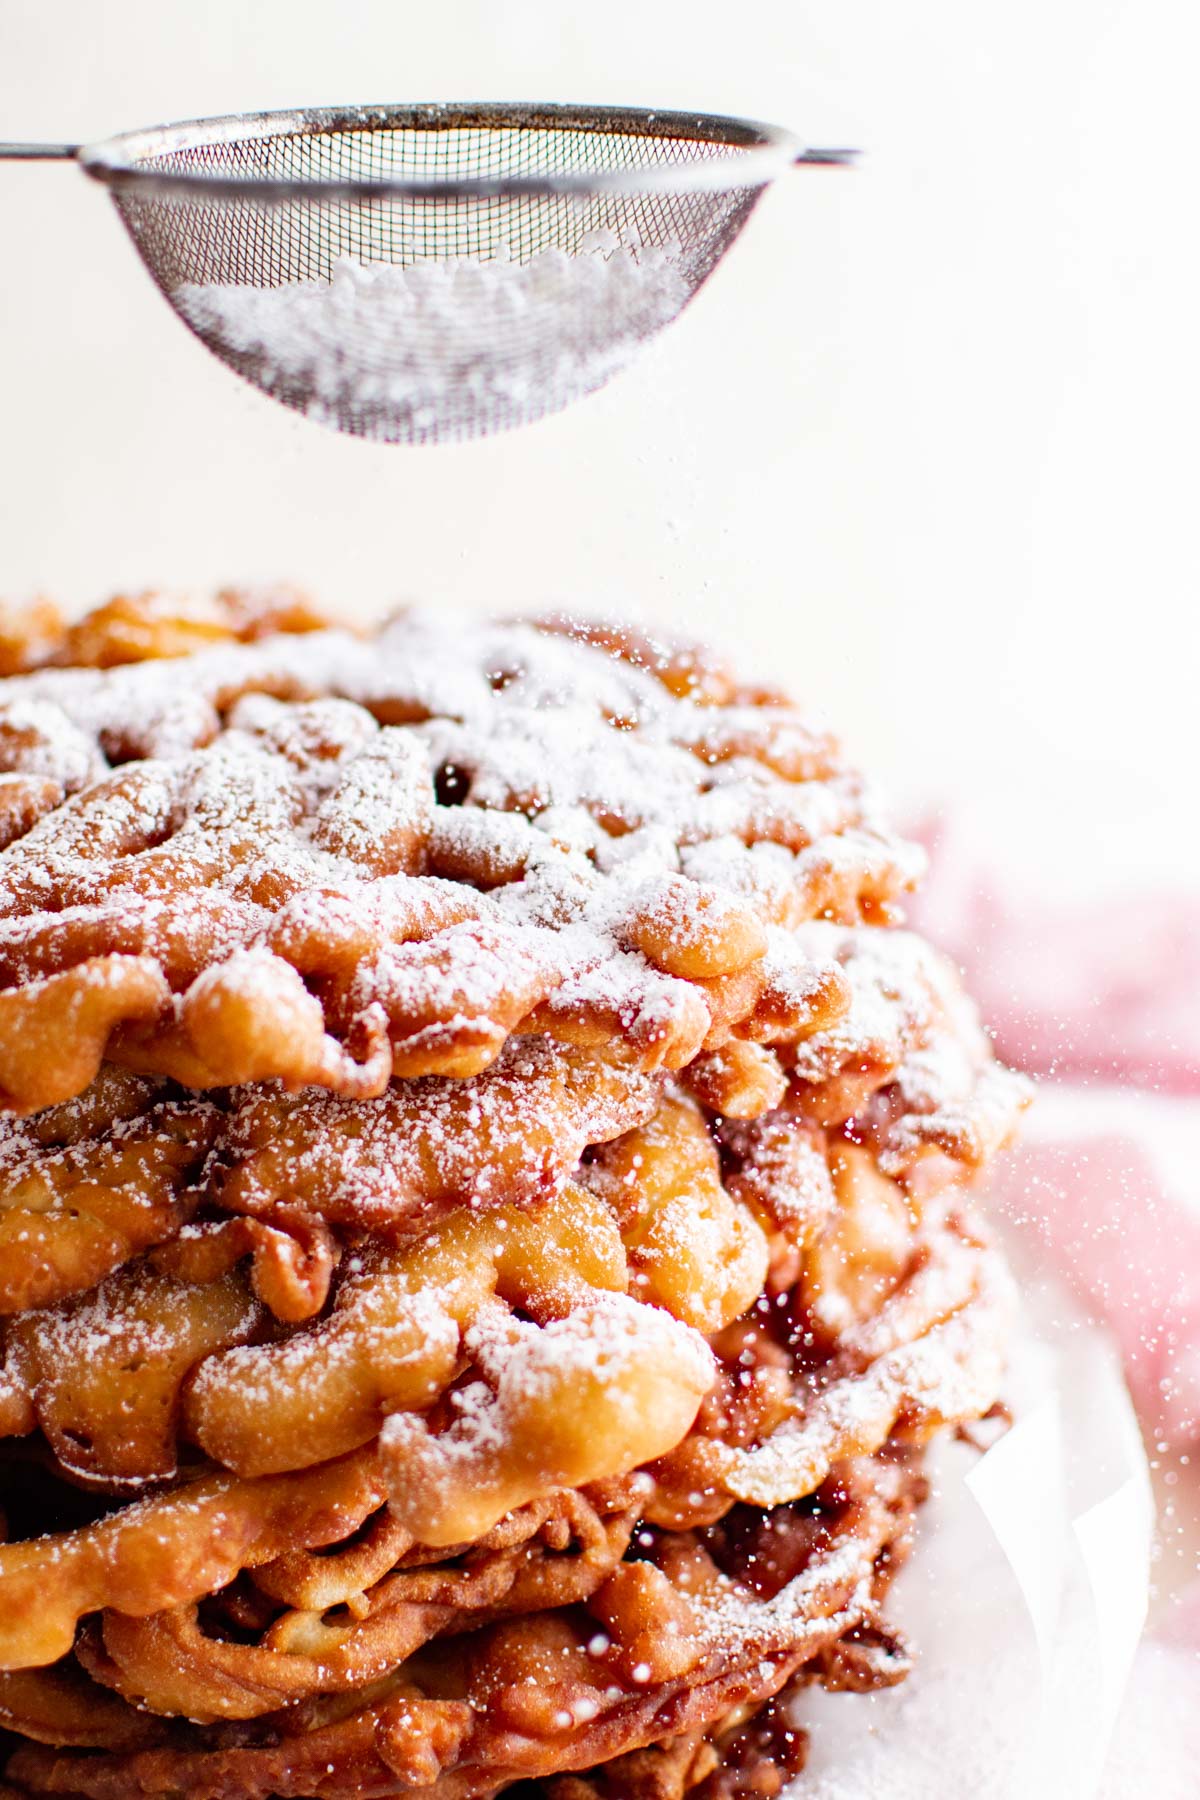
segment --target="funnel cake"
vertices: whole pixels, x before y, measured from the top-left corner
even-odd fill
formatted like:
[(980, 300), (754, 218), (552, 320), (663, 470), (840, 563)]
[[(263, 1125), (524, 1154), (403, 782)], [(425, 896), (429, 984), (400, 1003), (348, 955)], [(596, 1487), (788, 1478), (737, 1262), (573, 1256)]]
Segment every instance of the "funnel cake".
[(902, 926), (898, 902), (921, 872), (829, 735), (693, 646), (565, 619), (470, 626), (407, 612), (369, 638), (324, 628), (305, 602), (284, 592), (196, 604), (148, 596), (117, 599), (69, 628), (47, 607), (0, 622), (0, 1794), (149, 1799), (736, 1800), (777, 1793), (804, 1761), (794, 1696), (806, 1682), (860, 1690), (902, 1679), (911, 1659), (881, 1610), (914, 1536), (925, 1442), (988, 1413), (1000, 1394), (1012, 1290), (969, 1189), (1012, 1132), (1027, 1089), (997, 1063), (950, 966)]

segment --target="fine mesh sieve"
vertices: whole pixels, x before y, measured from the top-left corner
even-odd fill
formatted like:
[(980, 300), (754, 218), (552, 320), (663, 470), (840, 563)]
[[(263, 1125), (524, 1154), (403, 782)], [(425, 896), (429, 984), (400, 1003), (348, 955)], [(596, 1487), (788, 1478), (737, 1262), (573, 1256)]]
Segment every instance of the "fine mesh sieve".
[(2, 145), (0, 157), (72, 157), (109, 192), (151, 276), (185, 323), (223, 361), (276, 400), (345, 431), (388, 443), (429, 443), (477, 436), (530, 422), (599, 387), (680, 312), (736, 237), (770, 181), (788, 166), (842, 164), (850, 153), (807, 149), (781, 128), (725, 117), (598, 107), (474, 103), (318, 109), (233, 116), (128, 133), (91, 146)]

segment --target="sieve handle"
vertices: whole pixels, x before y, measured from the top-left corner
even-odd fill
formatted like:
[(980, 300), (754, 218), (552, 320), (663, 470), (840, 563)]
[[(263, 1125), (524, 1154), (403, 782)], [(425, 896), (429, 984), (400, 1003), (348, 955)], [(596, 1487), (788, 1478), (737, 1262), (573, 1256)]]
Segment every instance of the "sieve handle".
[(73, 160), (77, 155), (80, 146), (73, 144), (43, 144), (12, 142), (0, 142), (0, 160), (36, 161), (41, 160)]
[(817, 166), (840, 167), (852, 166), (857, 160), (860, 154), (859, 150), (847, 148), (806, 148), (793, 158), (793, 166)]

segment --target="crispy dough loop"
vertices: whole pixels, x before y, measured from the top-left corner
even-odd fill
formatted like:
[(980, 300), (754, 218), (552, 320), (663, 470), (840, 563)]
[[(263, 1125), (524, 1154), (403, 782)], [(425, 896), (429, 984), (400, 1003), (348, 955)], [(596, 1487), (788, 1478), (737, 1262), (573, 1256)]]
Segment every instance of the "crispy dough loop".
[(685, 1436), (715, 1373), (708, 1347), (689, 1327), (622, 1294), (610, 1293), (587, 1301), (543, 1326), (519, 1322), (508, 1314), (482, 1310), (464, 1342), (481, 1379), (456, 1391), (458, 1413), (442, 1432), (412, 1412), (394, 1412), (384, 1424), (379, 1444), (392, 1481), (392, 1506), (403, 1523), (427, 1544), (446, 1545), (467, 1541), (491, 1528), (502, 1515), (557, 1486), (579, 1486), (636, 1468)]
[(277, 1080), (290, 1090), (316, 1084), (350, 1098), (376, 1097), (385, 1090), (393, 1069), (385, 1015), (377, 1004), (358, 1016), (361, 1056), (357, 1058), (325, 1031), (323, 1008), (307, 989), (301, 976), (285, 961), (264, 949), (240, 950), (200, 975), (186, 991), (170, 1024), (164, 1030), (124, 1030), (109, 1049), (114, 1061), (137, 1072), (169, 1077), (186, 1086), (201, 1089)]
[(38, 1667), (55, 1662), (70, 1651), (80, 1617), (111, 1607), (137, 1618), (201, 1598), (232, 1580), (240, 1570), (271, 1561), (296, 1543), (310, 1547), (340, 1540), (380, 1506), (386, 1496), (375, 1452), (370, 1448), (320, 1468), (254, 1482), (221, 1472), (207, 1473), (169, 1493), (132, 1504), (88, 1527), (0, 1546), (0, 1670)]
[(9, 776), (48, 781), (60, 790), (58, 802), (104, 772), (105, 758), (83, 729), (71, 723), (53, 703), (33, 699), (15, 700), (0, 697), (0, 768)]
[(720, 1330), (752, 1305), (762, 1288), (768, 1261), (767, 1240), (752, 1213), (729, 1196), (722, 1184), (718, 1154), (699, 1109), (684, 1097), (666, 1096), (651, 1120), (597, 1151), (587, 1173), (590, 1184), (612, 1208), (620, 1224), (636, 1297), (660, 1306), (707, 1335)]
[(363, 1611), (363, 1596), (402, 1562), (415, 1545), (412, 1535), (388, 1507), (384, 1507), (348, 1544), (318, 1553), (292, 1549), (254, 1571), (254, 1585), (260, 1592), (302, 1613), (324, 1613), (338, 1606), (351, 1605), (357, 1617)]
[(729, 706), (749, 693), (738, 681), (730, 667), (710, 646), (672, 632), (652, 636), (624, 621), (593, 619), (564, 611), (541, 615), (532, 621), (538, 630), (586, 644), (652, 675), (669, 693), (705, 706)]
[(115, 1695), (90, 1680), (78, 1665), (70, 1661), (43, 1668), (0, 1671), (0, 1726), (35, 1742), (78, 1749), (100, 1749), (115, 1753), (132, 1753), (161, 1742), (165, 1734), (159, 1723), (135, 1712)]
[(57, 810), (47, 815), (4, 853), (0, 868), (0, 916), (11, 919), (41, 916), (52, 898), (51, 910), (99, 901), (120, 879), (125, 864), (160, 843), (170, 833), (187, 767), (141, 760), (83, 785)]
[(114, 667), (125, 663), (187, 656), (213, 644), (238, 639), (249, 641), (268, 632), (301, 632), (317, 629), (324, 622), (300, 593), (285, 589), (230, 589), (208, 601), (181, 595), (161, 595), (151, 591), (117, 596), (97, 607), (63, 630), (53, 658), (66, 666)]
[[(111, 1134), (120, 1135), (117, 1128), (147, 1113), (156, 1103), (168, 1098), (163, 1084), (148, 1076), (139, 1076), (106, 1062), (86, 1089), (69, 1100), (41, 1110), (17, 1123), (0, 1120), (0, 1143), (50, 1149), (72, 1145)], [(215, 1115), (205, 1109), (205, 1116), (211, 1118)]]
[[(706, 1347), (685, 1322), (626, 1297), (627, 1265), (618, 1225), (603, 1201), (571, 1186), (541, 1208), (458, 1212), (416, 1244), (389, 1251), (359, 1252), (348, 1266), (328, 1318), (285, 1340), (216, 1351), (197, 1366), (184, 1397), (185, 1428), (213, 1458), (247, 1476), (339, 1455), (381, 1432), (397, 1516), (419, 1540), (436, 1545), (472, 1541), (509, 1511), (559, 1486), (576, 1486), (623, 1473), (679, 1441), (689, 1427), (714, 1371)], [(447, 1425), (436, 1431), (408, 1415), (438, 1399), (465, 1364), (476, 1379), (451, 1393)], [(590, 1431), (580, 1444), (576, 1418), (586, 1395)]]
[[(728, 1159), (725, 1184), (730, 1194), (752, 1208), (769, 1232), (779, 1237), (788, 1249), (800, 1253), (825, 1229), (835, 1212), (837, 1198), (830, 1172), (825, 1132), (799, 1118), (786, 1106), (748, 1122), (723, 1120), (716, 1133)], [(794, 1284), (799, 1264), (792, 1261), (786, 1287)]]
[(55, 913), (0, 920), (0, 977), (9, 985), (28, 980), (35, 972), (60, 973), (91, 957), (105, 955), (148, 956), (159, 966), (173, 995), (181, 992), (205, 969), (223, 958), (239, 939), (265, 927), (265, 910), (222, 893), (206, 889), (172, 898), (132, 895), (118, 909), (99, 901), (68, 905)]
[(948, 1180), (977, 1171), (1010, 1137), (1033, 1092), (1027, 1080), (995, 1064), (991, 1048), (952, 964), (921, 939), (908, 932), (808, 924), (795, 935), (811, 955), (836, 959), (849, 986), (850, 1005), (833, 1023), (779, 1051), (792, 1076), (789, 1104), (815, 1124), (834, 1127), (853, 1117), (859, 1135), (872, 1146), (887, 1174), (903, 1174), (939, 1154)]
[(118, 1272), (83, 1298), (21, 1316), (10, 1323), (7, 1345), (29, 1391), (35, 1417), (63, 1468), (73, 1474), (117, 1484), (139, 1484), (173, 1477), (177, 1468), (178, 1392), (189, 1371), (211, 1352), (248, 1339), (261, 1325), (262, 1314), (240, 1273), (233, 1271), (198, 1287), (141, 1264)]
[(0, 1314), (15, 1314), (54, 1303), (91, 1287), (138, 1252), (173, 1237), (200, 1200), (192, 1184), (217, 1133), (217, 1116), (207, 1104), (165, 1103), (116, 1127), (109, 1138), (84, 1138), (60, 1147), (38, 1145), (36, 1128), (10, 1137), (0, 1198)]
[(58, 781), (45, 776), (5, 773), (0, 775), (0, 850), (26, 834), (39, 819), (60, 805), (65, 796), (64, 790)]
[(24, 605), (19, 605), (0, 599), (0, 675), (7, 677), (33, 668), (46, 659), (65, 634), (66, 625), (60, 609), (47, 599), (40, 597)]
[(408, 1237), (459, 1206), (531, 1203), (556, 1191), (588, 1146), (614, 1136), (654, 1111), (659, 1084), (634, 1069), (538, 1038), (511, 1043), (497, 1062), (472, 1082), (432, 1078), (394, 1083), (379, 1100), (353, 1103), (309, 1094), (295, 1098), (256, 1089), (235, 1097), (225, 1138), (229, 1166), (218, 1195), (223, 1208), (285, 1223), (296, 1217)]
[(737, 1038), (761, 1044), (794, 1044), (836, 1024), (848, 1010), (853, 996), (850, 983), (841, 965), (831, 957), (817, 958), (799, 948), (792, 934), (775, 929), (768, 933), (768, 950), (761, 966), (761, 982), (751, 1011), (731, 1024)]
[(1013, 1140), (1021, 1115), (1033, 1098), (1033, 1086), (1023, 1075), (982, 1059), (952, 1080), (923, 1080), (917, 1070), (901, 1069), (894, 1084), (876, 1094), (861, 1116), (861, 1140), (873, 1149), (881, 1169), (904, 1183), (915, 1195), (935, 1192), (949, 1183), (979, 1175), (995, 1155)]
[(367, 971), (358, 970), (341, 1005), (356, 1014), (369, 995), (375, 995), (388, 1021), (396, 1075), (411, 1078), (432, 1074), (466, 1077), (483, 1072), (495, 1061), (512, 1031), (536, 1008), (558, 979), (555, 973), (506, 935), (493, 920), (472, 919), (453, 925), (424, 942), (409, 942), (385, 949)]
[(361, 965), (371, 962), (383, 946), (394, 947), (435, 936), (453, 926), (479, 916), (480, 900), (472, 890), (447, 882), (421, 877), (382, 878), (354, 897), (322, 884), (302, 892), (269, 917), (266, 946), (293, 966), (303, 977), (317, 979), (331, 1009), (330, 994), (350, 987)]
[(683, 1080), (688, 1089), (707, 1110), (720, 1116), (739, 1119), (752, 1119), (779, 1106), (787, 1093), (788, 1082), (776, 1056), (770, 1051), (752, 1042), (734, 1039), (723, 1046), (696, 1057), (683, 1074)]
[[(521, 1028), (545, 1032), (563, 1044), (595, 1049), (609, 1056), (622, 1056), (647, 1072), (683, 1069), (696, 1055), (713, 1029), (713, 1013), (702, 983), (682, 981), (653, 970), (646, 971), (629, 958), (606, 968), (602, 983), (588, 973), (565, 979), (531, 1011)], [(743, 993), (756, 985), (753, 974), (743, 985)]]
[(341, 1251), (332, 1233), (322, 1225), (294, 1221), (286, 1231), (245, 1215), (186, 1225), (176, 1238), (150, 1253), (153, 1266), (187, 1284), (208, 1284), (221, 1280), (247, 1255), (251, 1260), (250, 1283), (253, 1293), (278, 1321), (289, 1324), (303, 1323), (323, 1310)]
[(840, 965), (849, 985), (850, 1005), (835, 1022), (782, 1052), (791, 1070), (795, 1103), (814, 1124), (835, 1125), (857, 1114), (874, 1093), (895, 1077), (906, 1057), (927, 1042), (938, 1014), (937, 983), (941, 974), (935, 955), (922, 941), (907, 933), (858, 930), (819, 925), (802, 927), (798, 938), (830, 954)]
[[(13, 1353), (8, 1321), (0, 1321), (0, 1438), (25, 1436), (35, 1430), (37, 1422), (26, 1369)], [(2, 1515), (0, 1515), (0, 1532), (2, 1532)]]
[(837, 1208), (823, 1232), (807, 1247), (799, 1287), (807, 1318), (832, 1354), (843, 1336), (876, 1313), (909, 1272), (916, 1250), (920, 1215), (902, 1188), (879, 1172), (872, 1157), (859, 1145), (843, 1141), (832, 1146), (829, 1165)]
[(746, 904), (698, 883), (677, 877), (664, 879), (639, 896), (621, 931), (630, 945), (667, 974), (683, 978), (708, 979), (735, 974), (760, 961), (768, 946), (764, 926)]
[(66, 630), (56, 659), (69, 666), (112, 667), (125, 663), (187, 656), (214, 643), (232, 640), (236, 634), (219, 607), (183, 602), (182, 597), (165, 605), (151, 593), (117, 596), (91, 611)]
[(147, 957), (114, 955), (90, 958), (73, 968), (21, 987), (0, 993), (0, 1107), (22, 1116), (74, 1097), (96, 1077), (111, 1031), (122, 1022), (155, 1020), (169, 1003), (169, 988), (157, 964)]
[(371, 876), (418, 875), (424, 871), (433, 807), (432, 779), (426, 749), (408, 733), (394, 728), (382, 730), (369, 745), (347, 761), (343, 774), (313, 816), (310, 838), (317, 848)]
[(549, 1292), (574, 1298), (593, 1289), (624, 1290), (627, 1272), (620, 1237), (607, 1209), (570, 1189), (535, 1211), (512, 1207), (480, 1213), (462, 1209), (414, 1244), (395, 1249), (367, 1248), (348, 1260), (330, 1314), (307, 1330), (276, 1342), (218, 1352), (198, 1367), (184, 1399), (188, 1432), (215, 1460), (245, 1475), (275, 1473), (302, 1457), (309, 1466), (374, 1439), (388, 1411), (429, 1406), (452, 1380), (460, 1365), (462, 1339), (493, 1296), (525, 1308)]

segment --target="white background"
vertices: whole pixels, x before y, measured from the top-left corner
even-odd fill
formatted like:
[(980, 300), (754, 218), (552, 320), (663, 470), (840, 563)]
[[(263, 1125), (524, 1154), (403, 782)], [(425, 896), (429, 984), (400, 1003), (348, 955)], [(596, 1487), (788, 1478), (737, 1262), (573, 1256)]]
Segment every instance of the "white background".
[(823, 707), (901, 797), (965, 797), (991, 851), (1077, 892), (1200, 873), (1196, 826), (1198, 301), (1195, 76), (1200, 38), (1185, 0), (828, 0), (609, 0), (600, 8), (556, 0), (252, 0), (0, 0), (0, 136), (85, 138), (196, 114), (301, 103), (495, 97), (614, 100), (747, 112), (868, 150), (857, 173), (795, 172), (770, 194), (726, 264), (656, 350), (603, 394), (525, 433), (457, 448), (413, 452), (343, 441), (258, 399), (189, 339), (147, 280), (102, 193), (69, 167), (0, 167), (0, 592), (16, 599), (42, 589), (77, 606), (121, 587), (293, 576), (334, 608), (359, 613), (412, 596), (479, 608), (555, 602), (622, 609), (728, 636)]

